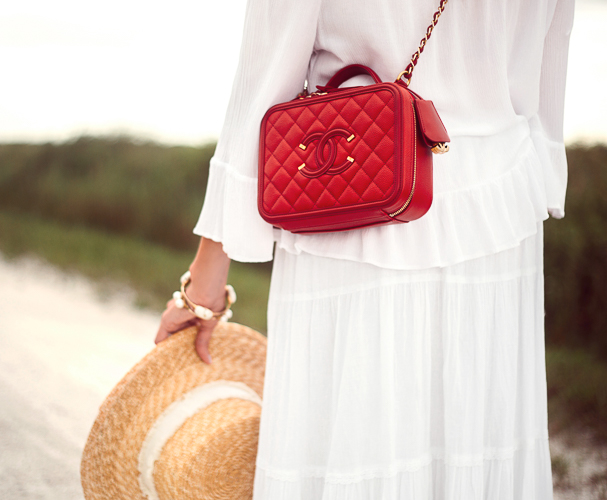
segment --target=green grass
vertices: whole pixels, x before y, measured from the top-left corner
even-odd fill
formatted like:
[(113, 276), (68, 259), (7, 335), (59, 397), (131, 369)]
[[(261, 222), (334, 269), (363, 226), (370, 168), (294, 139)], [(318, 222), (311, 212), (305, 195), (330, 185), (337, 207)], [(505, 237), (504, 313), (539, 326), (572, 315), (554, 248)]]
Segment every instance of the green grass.
[(569, 174), (566, 203), (566, 217), (561, 220), (550, 219), (545, 224), (545, 254), (546, 338), (549, 345), (587, 350), (598, 355), (607, 364), (607, 154), (607, 146), (569, 147), (567, 151)]
[(556, 433), (565, 428), (576, 427), (586, 427), (594, 429), (601, 440), (607, 440), (607, 365), (594, 354), (584, 350), (574, 350), (566, 348), (548, 347), (546, 354), (547, 376), (549, 403), (550, 423), (551, 431)]
[(18, 211), (68, 223), (86, 225), (115, 233), (138, 237), (179, 249), (196, 249), (197, 238), (192, 231), (204, 199), (210, 159), (215, 149), (214, 143), (198, 147), (168, 146), (150, 142), (142, 142), (126, 136), (108, 137), (94, 137), (84, 136), (59, 144), (0, 144), (0, 209)]
[(571, 465), (567, 459), (567, 458), (562, 455), (558, 455), (552, 454), (551, 457), (552, 472), (554, 484), (555, 488), (559, 488), (562, 489), (568, 487), (570, 483), (570, 473)]
[[(126, 284), (137, 292), (137, 306), (163, 311), (167, 300), (178, 287), (181, 274), (188, 268), (194, 256), (194, 251), (180, 251), (137, 238), (118, 235), (91, 228), (68, 225), (26, 214), (0, 211), (0, 251), (9, 258), (27, 254), (33, 254), (64, 270), (76, 271), (97, 281), (101, 290), (109, 291), (116, 282)], [(269, 274), (266, 267), (233, 262), (230, 269), (229, 281), (237, 290), (238, 300), (234, 307), (234, 321), (242, 323), (265, 333)]]

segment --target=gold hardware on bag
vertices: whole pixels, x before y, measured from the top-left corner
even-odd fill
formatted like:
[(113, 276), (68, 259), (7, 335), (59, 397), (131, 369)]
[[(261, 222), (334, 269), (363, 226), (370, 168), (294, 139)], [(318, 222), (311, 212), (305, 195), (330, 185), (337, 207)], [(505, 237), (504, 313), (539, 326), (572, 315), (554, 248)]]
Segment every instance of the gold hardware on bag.
[(304, 85), (302, 90), (296, 97), (299, 99), (303, 99), (307, 97), (308, 97), (308, 79), (304, 80)]
[(317, 96), (327, 95), (327, 92), (324, 92), (318, 91), (308, 94), (307, 93), (307, 89), (306, 91), (299, 93), (297, 96), (298, 99), (305, 99)]
[(420, 45), (417, 51), (413, 54), (409, 64), (405, 70), (398, 75), (396, 81), (398, 81), (405, 77), (405, 84), (408, 88), (412, 78), (412, 73), (417, 63), (419, 58), (425, 47), (437, 23), (439, 18), (443, 12), (448, 0), (441, 0), (438, 10), (434, 13), (431, 25), (428, 27), (425, 35), (420, 42)]
[(412, 186), (410, 194), (404, 205), (394, 213), (389, 214), (390, 217), (395, 217), (402, 213), (409, 205), (413, 197), (415, 189), (416, 182), (417, 164), (417, 121), (415, 115), (415, 109), (412, 102), (413, 111), (414, 127), (414, 155), (413, 153), (414, 163)]
[[(313, 171), (304, 171), (301, 173), (307, 177), (317, 177), (325, 174), (330, 175), (335, 175), (350, 167), (355, 161), (353, 157), (347, 156), (346, 161), (341, 165), (335, 165), (337, 143), (335, 143), (335, 137), (342, 137), (351, 142), (356, 135), (345, 130), (336, 128), (328, 130), (324, 133), (320, 132), (314, 132), (307, 135), (300, 143), (299, 148), (306, 150), (308, 145), (312, 141), (319, 141), (316, 150), (316, 155), (317, 169)], [(325, 150), (328, 145), (329, 151), (329, 156), (325, 157)], [(306, 167), (305, 162), (297, 169), (302, 170)]]
[(438, 143), (434, 145), (431, 149), (432, 153), (437, 154), (444, 154), (448, 152), (449, 150), (449, 145), (443, 142), (444, 143)]
[[(404, 75), (408, 73), (408, 70), (404, 70), (398, 75), (397, 80), (397, 81), (401, 79)], [(405, 80), (405, 85), (408, 87), (410, 83), (411, 79), (411, 76)]]

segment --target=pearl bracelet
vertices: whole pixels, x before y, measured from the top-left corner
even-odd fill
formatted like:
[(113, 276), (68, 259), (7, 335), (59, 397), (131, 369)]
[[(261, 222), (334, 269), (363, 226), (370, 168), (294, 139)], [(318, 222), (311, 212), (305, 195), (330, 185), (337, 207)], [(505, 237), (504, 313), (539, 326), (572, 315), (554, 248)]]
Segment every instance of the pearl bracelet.
[(217, 319), (221, 321), (228, 321), (233, 315), (231, 308), (232, 304), (236, 302), (236, 294), (232, 285), (226, 285), (226, 307), (221, 311), (215, 312), (210, 309), (192, 302), (186, 294), (185, 289), (191, 281), (191, 274), (189, 270), (180, 277), (181, 286), (181, 290), (176, 291), (172, 294), (175, 301), (175, 305), (179, 308), (187, 308), (198, 317), (204, 320)]

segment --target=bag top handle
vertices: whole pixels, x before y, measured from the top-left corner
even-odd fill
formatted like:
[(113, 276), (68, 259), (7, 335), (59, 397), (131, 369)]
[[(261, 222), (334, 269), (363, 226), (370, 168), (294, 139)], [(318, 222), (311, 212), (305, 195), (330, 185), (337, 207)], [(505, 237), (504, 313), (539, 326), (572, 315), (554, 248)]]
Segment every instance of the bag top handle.
[(372, 77), (375, 83), (382, 83), (382, 81), (378, 75), (370, 68), (366, 66), (358, 64), (354, 64), (345, 67), (338, 71), (329, 81), (326, 85), (318, 88), (323, 90), (333, 89), (338, 87), (351, 78), (362, 74), (366, 74)]
[[(321, 94), (337, 88), (347, 80), (357, 75), (366, 74), (372, 77), (377, 84), (382, 82), (378, 75), (372, 69), (360, 64), (354, 64), (345, 67), (338, 71), (329, 81), (325, 86), (316, 86), (320, 90), (311, 95)], [(428, 27), (424, 36), (421, 40), (418, 50), (412, 56), (410, 62), (404, 71), (401, 72), (396, 79), (397, 82), (404, 78), (403, 84), (408, 87), (412, 78), (412, 74), (421, 54), (424, 50), (427, 43), (431, 36), (433, 31), (437, 24), (440, 17), (444, 10), (448, 0), (441, 0), (438, 9), (434, 14), (432, 21)], [(295, 97), (301, 99), (310, 96), (308, 90), (306, 81), (303, 91)]]

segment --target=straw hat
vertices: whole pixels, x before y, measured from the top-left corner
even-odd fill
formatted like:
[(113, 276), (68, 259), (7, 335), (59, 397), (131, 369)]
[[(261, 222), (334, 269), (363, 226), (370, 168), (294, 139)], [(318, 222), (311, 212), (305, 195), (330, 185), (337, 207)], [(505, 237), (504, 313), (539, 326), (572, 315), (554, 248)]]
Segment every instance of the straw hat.
[(214, 361), (209, 366), (200, 360), (194, 349), (195, 328), (191, 327), (176, 334), (160, 344), (131, 369), (112, 391), (102, 405), (83, 452), (81, 467), (82, 486), (87, 500), (194, 500), (239, 500), (252, 498), (266, 354), (266, 338), (250, 328), (233, 323), (219, 322), (209, 342)]

